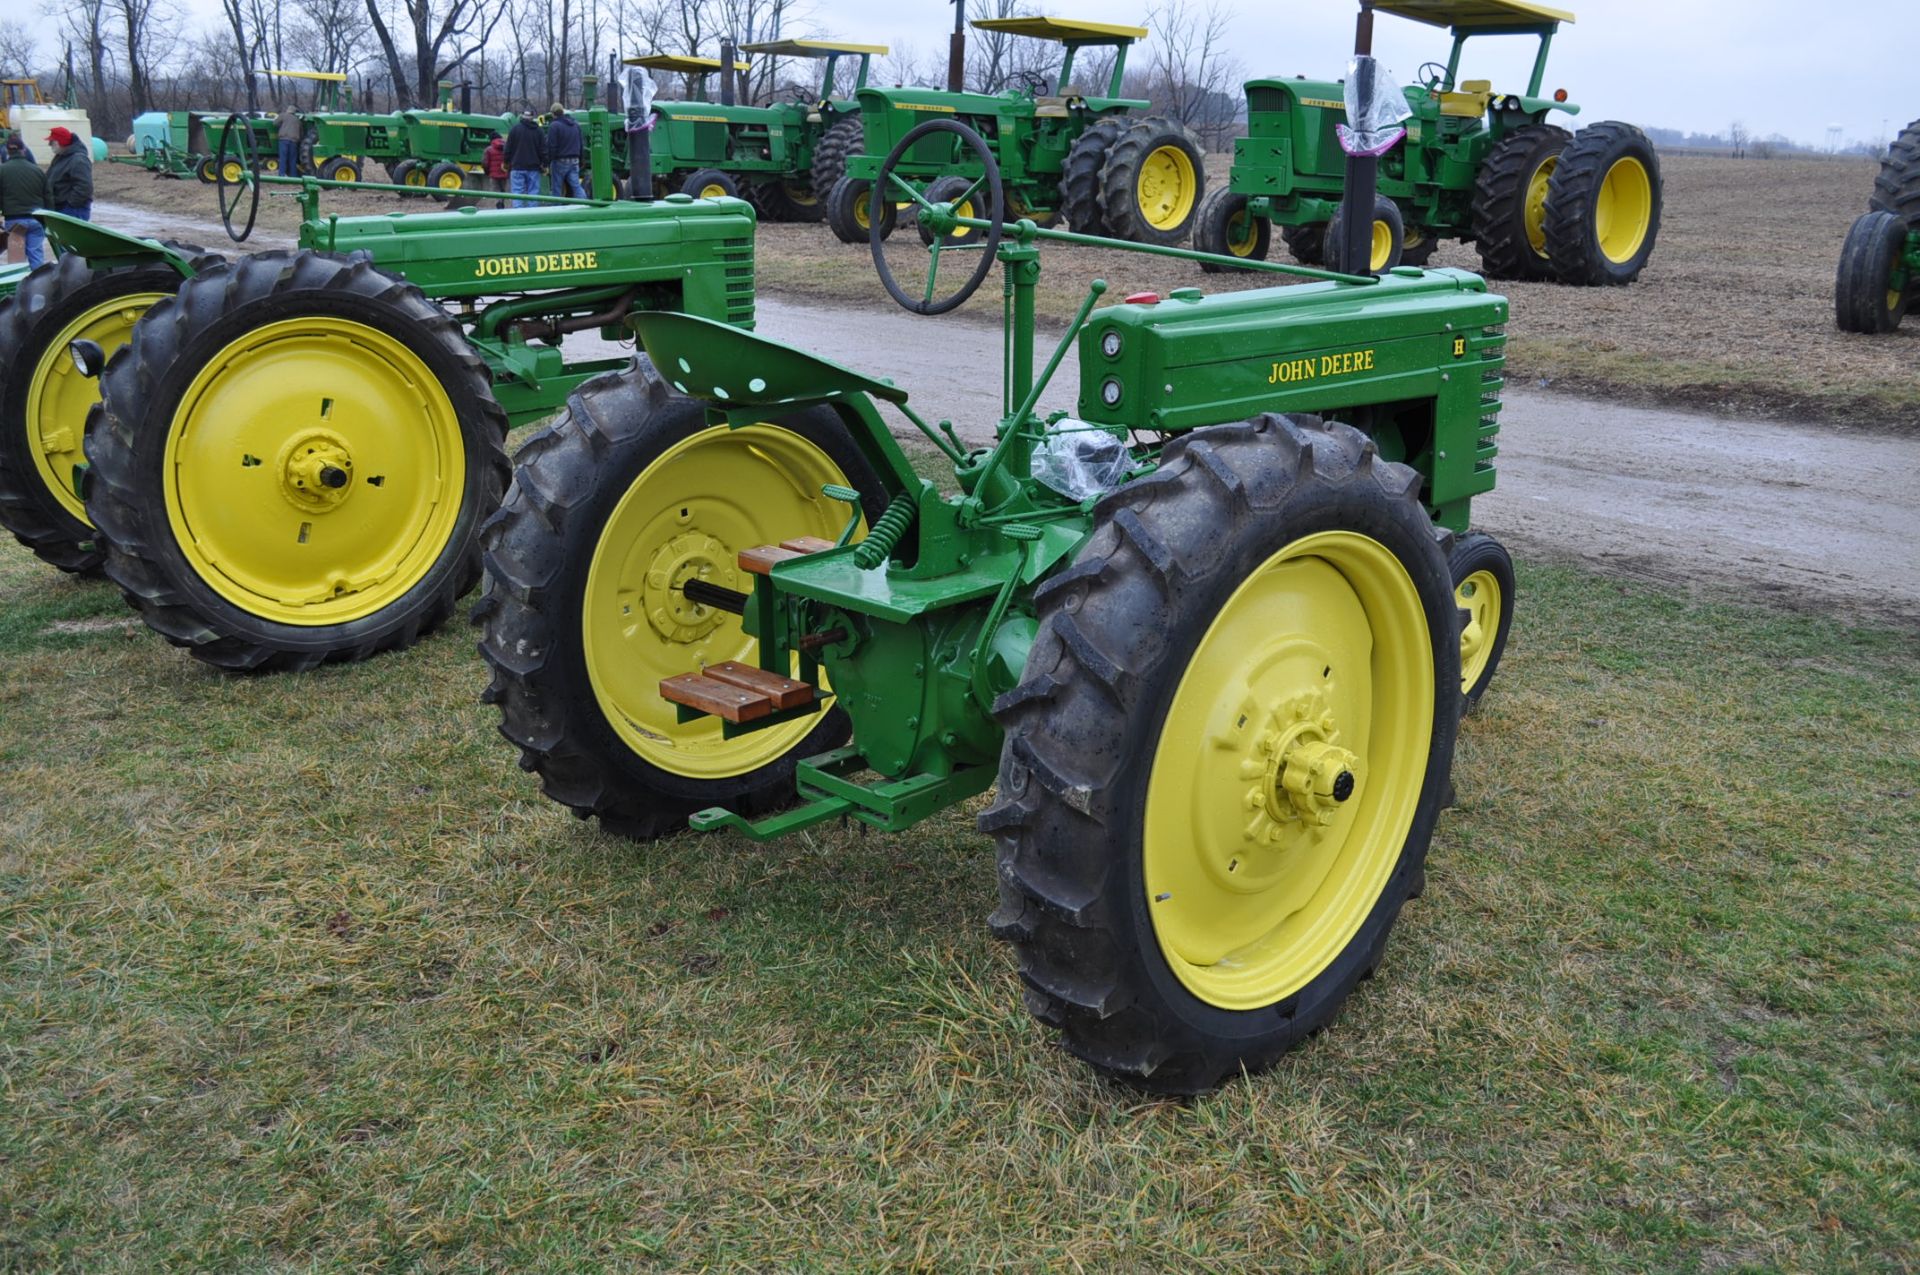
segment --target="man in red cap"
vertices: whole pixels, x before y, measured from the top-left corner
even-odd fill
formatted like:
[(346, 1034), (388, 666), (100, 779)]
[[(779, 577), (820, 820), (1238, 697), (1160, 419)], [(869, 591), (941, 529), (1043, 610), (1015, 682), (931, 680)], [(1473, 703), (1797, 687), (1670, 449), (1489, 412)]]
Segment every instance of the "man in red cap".
[(91, 160), (84, 142), (65, 127), (55, 127), (48, 134), (47, 141), (57, 148), (47, 172), (49, 199), (56, 212), (84, 220), (90, 220), (93, 191)]

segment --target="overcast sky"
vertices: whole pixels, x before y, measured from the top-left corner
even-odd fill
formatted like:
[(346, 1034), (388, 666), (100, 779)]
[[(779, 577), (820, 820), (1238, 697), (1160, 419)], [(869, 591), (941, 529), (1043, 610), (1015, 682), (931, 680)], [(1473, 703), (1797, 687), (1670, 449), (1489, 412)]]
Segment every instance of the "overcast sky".
[[(1825, 145), (1829, 127), (1839, 126), (1846, 142), (1887, 138), (1920, 115), (1920, 63), (1915, 59), (1920, 0), (1676, 0), (1553, 0), (1580, 20), (1557, 37), (1545, 89), (1564, 87), (1583, 109), (1580, 122), (1607, 119), (1720, 134), (1737, 118), (1758, 137), (1777, 132), (1804, 143)], [(1246, 77), (1303, 74), (1337, 79), (1351, 49), (1354, 5), (1348, 0), (1220, 0), (1232, 12), (1235, 53)], [(817, 33), (876, 43), (911, 44), (927, 63), (943, 65), (952, 10), (946, 0), (811, 0), (807, 22)], [(1384, 15), (1377, 22), (1376, 53), (1402, 81), (1411, 81), (1420, 63), (1447, 55), (1443, 32)], [(1471, 45), (1463, 70), (1470, 78), (1491, 78), (1499, 91), (1524, 90), (1533, 42), (1504, 37)], [(1145, 0), (1036, 0), (1035, 7), (1058, 16), (1145, 24)], [(196, 24), (218, 21), (219, 0), (183, 0)]]

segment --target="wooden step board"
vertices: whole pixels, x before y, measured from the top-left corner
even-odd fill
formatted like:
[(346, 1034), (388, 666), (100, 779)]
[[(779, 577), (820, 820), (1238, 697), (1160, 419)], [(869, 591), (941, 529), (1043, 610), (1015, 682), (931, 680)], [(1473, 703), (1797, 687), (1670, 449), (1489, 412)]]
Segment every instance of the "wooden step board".
[(834, 542), (819, 537), (807, 536), (789, 539), (778, 545), (766, 545), (743, 550), (738, 555), (738, 563), (742, 570), (752, 574), (767, 576), (776, 563), (794, 558), (832, 549), (836, 547)]
[(691, 673), (663, 679), (659, 691), (666, 701), (695, 709), (738, 724), (765, 718), (774, 712), (805, 706), (814, 700), (813, 688), (805, 683), (734, 661), (727, 661), (707, 667), (702, 673)]

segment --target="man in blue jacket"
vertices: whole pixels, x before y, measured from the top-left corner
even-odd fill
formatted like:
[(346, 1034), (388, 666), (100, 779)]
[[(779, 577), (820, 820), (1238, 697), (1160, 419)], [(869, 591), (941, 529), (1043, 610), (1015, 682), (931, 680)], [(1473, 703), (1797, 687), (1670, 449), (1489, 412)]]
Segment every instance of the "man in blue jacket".
[(583, 142), (581, 130), (568, 114), (561, 103), (555, 102), (550, 111), (551, 117), (546, 136), (551, 190), (553, 194), (585, 198), (587, 194), (580, 176), (580, 168), (583, 152)]
[[(526, 109), (510, 130), (505, 141), (504, 158), (509, 170), (510, 193), (514, 195), (539, 194), (541, 173), (547, 162), (546, 141), (531, 109)], [(515, 198), (513, 207), (531, 207), (534, 201)]]

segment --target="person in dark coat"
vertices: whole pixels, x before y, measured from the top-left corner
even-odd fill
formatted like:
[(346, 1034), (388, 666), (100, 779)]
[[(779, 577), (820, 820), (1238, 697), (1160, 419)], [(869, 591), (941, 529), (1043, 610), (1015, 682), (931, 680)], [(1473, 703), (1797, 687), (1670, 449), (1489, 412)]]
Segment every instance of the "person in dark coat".
[(9, 258), (12, 259), (12, 241), (17, 238), (23, 239), (25, 259), (30, 267), (38, 267), (45, 262), (45, 225), (31, 214), (49, 204), (45, 173), (27, 155), (25, 145), (17, 135), (7, 140), (4, 151), (4, 162), (0, 162), (0, 221), (4, 226), (9, 243)]
[(290, 177), (299, 176), (299, 153), (304, 121), (298, 112), (289, 107), (278, 114), (276, 134), (278, 157), (278, 167), (280, 175)]
[[(509, 172), (510, 190), (513, 195), (540, 194), (541, 174), (547, 163), (546, 141), (531, 109), (526, 109), (509, 131), (505, 141), (504, 156)], [(513, 207), (534, 207), (532, 200), (514, 199)]]
[(91, 160), (84, 142), (68, 129), (56, 126), (47, 136), (47, 141), (57, 148), (47, 172), (48, 199), (54, 211), (83, 220), (90, 220), (93, 191)]
[(584, 144), (580, 128), (568, 114), (562, 104), (557, 102), (552, 105), (547, 135), (550, 185), (553, 194), (585, 198), (588, 194), (579, 176)]

